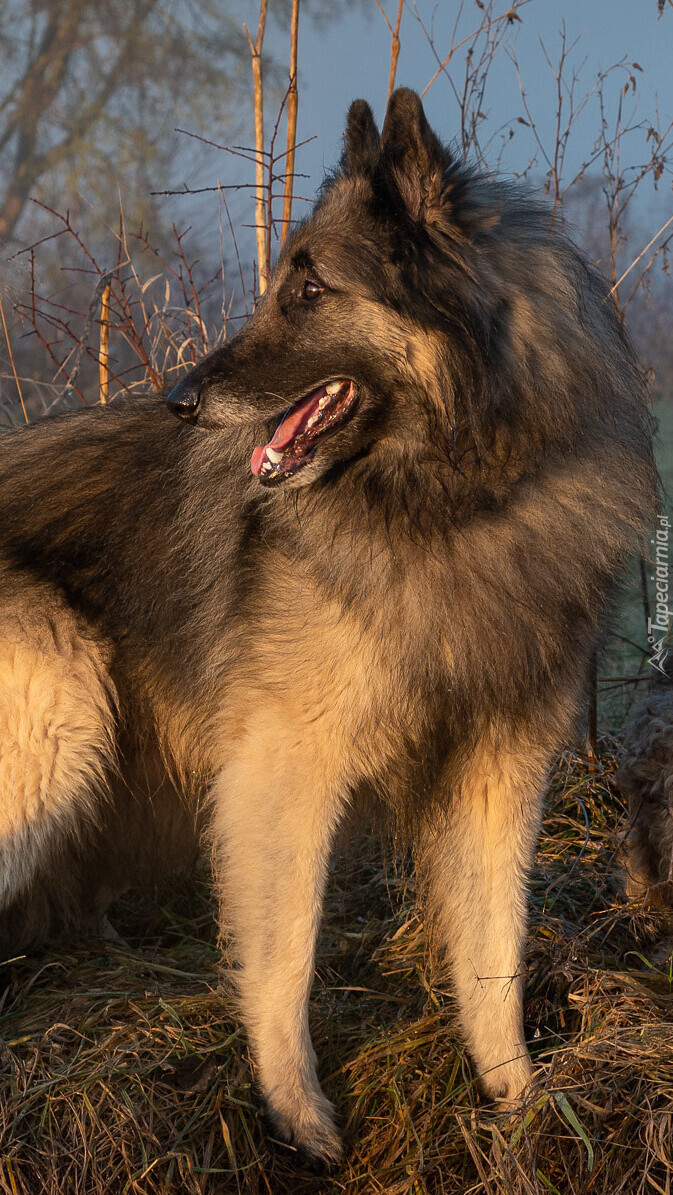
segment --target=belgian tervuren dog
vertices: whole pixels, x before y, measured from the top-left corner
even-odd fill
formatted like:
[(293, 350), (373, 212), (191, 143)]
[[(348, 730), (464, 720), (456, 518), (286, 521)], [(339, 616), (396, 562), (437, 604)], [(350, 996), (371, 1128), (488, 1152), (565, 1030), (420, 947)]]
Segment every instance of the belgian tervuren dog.
[(278, 1130), (316, 1156), (334, 1158), (340, 1147), (331, 1107), (319, 1087), (306, 1016), (326, 873), (335, 833), (349, 806), (373, 792), (412, 837), (434, 934), (451, 970), (464, 1033), (488, 1096), (508, 1102), (519, 1096), (532, 1073), (522, 1028), (522, 965), (526, 928), (526, 891), (549, 764), (572, 730), (614, 586), (658, 499), (643, 378), (606, 287), (532, 198), (457, 161), (432, 132), (415, 93), (398, 89), (390, 100), (381, 136), (362, 100), (350, 109), (343, 158), (308, 217), (286, 241), (265, 297), (240, 333), (193, 369), (167, 398), (127, 399), (2, 437), (0, 521), (0, 765), (3, 928), (9, 950), (48, 934), (60, 920), (100, 912), (122, 888), (193, 856), (202, 831), (212, 852), (223, 921), (235, 949), (240, 1003), (267, 1103)]

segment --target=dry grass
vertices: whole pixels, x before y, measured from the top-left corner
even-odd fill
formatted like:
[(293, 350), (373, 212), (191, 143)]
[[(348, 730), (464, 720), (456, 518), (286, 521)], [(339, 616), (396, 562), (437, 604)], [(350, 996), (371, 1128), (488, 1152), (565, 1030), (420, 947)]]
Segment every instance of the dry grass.
[(262, 1192), (273, 1195), (351, 1193), (497, 1195), (527, 1193), (670, 1193), (673, 1174), (673, 991), (668, 950), (654, 917), (625, 906), (620, 895), (616, 834), (625, 813), (611, 786), (613, 747), (608, 743), (597, 772), (589, 775), (579, 757), (564, 757), (553, 782), (534, 881), (527, 992), (528, 1032), (544, 1071), (524, 1114), (507, 1123), (480, 1107), (472, 1073), (453, 1030), (450, 997), (430, 986), (412, 881), (401, 863), (385, 865), (374, 844), (339, 862), (333, 873), (312, 1008), (314, 1035), (326, 1088), (344, 1115), (349, 1158), (337, 1174), (318, 1176), (296, 1167), (292, 1151), (269, 1142), (260, 1118), (243, 1036), (217, 986), (215, 931), (206, 884), (195, 882), (167, 903), (132, 897), (116, 906), (111, 916), (124, 944), (90, 939), (34, 959), (8, 963), (1, 1015), (3, 1088), (0, 1190), (9, 1194)]

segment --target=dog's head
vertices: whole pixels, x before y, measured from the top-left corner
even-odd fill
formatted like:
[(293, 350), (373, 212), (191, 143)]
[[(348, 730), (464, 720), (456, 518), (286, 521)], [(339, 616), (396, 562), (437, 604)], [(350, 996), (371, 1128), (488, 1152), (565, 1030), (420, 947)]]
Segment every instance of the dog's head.
[[(469, 179), (429, 127), (418, 95), (402, 88), (391, 97), (381, 135), (368, 105), (360, 99), (351, 106), (340, 169), (327, 180), (312, 213), (287, 239), (262, 302), (242, 330), (223, 347), (207, 357), (168, 395), (169, 408), (205, 430), (250, 425), (251, 471), (265, 485), (307, 484), (333, 467), (375, 450), (383, 438), (408, 437), (410, 403), (415, 388), (426, 403), (428, 394), (439, 393), (446, 409), (453, 382), (441, 375), (448, 306), (455, 302), (461, 345), (468, 336), (467, 306), (475, 307), (474, 285), (466, 255)], [(453, 286), (446, 272), (454, 268)]]

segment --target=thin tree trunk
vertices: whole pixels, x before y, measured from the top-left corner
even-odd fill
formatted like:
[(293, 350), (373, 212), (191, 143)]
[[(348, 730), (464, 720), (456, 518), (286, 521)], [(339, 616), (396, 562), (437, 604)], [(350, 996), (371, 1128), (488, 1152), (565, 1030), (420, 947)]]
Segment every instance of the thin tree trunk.
[(254, 87), (254, 109), (256, 164), (256, 198), (255, 215), (257, 246), (259, 286), (259, 291), (262, 295), (267, 289), (269, 272), (266, 245), (266, 228), (267, 218), (264, 197), (264, 141), (263, 118), (263, 80), (261, 56), (267, 15), (268, 0), (260, 0), (260, 13), (256, 40), (254, 45), (245, 24), (244, 28), (251, 52)]
[(20, 83), (20, 96), (3, 135), (3, 144), (7, 144), (15, 136), (14, 170), (0, 204), (0, 242), (6, 241), (12, 236), (35, 183), (44, 170), (44, 155), (38, 151), (38, 129), (45, 112), (50, 108), (60, 92), (66, 76), (81, 16), (81, 4), (76, 0), (71, 0), (63, 10), (57, 9), (46, 25), (36, 56)]
[(281, 235), (281, 244), (283, 244), (290, 228), (293, 196), (293, 180), (295, 156), (297, 118), (298, 104), (297, 70), (298, 48), (298, 35), (300, 0), (293, 0), (291, 27), (290, 74), (288, 101), (287, 135), (286, 174), (285, 181), (283, 215)]

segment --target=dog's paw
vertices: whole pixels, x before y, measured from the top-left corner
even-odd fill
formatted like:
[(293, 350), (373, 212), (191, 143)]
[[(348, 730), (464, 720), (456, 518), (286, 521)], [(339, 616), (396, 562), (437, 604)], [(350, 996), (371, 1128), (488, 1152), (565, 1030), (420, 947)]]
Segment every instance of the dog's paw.
[(513, 1113), (520, 1109), (525, 1100), (533, 1074), (533, 1068), (527, 1053), (494, 1068), (482, 1076), (481, 1083), (485, 1095), (493, 1104), (496, 1111), (505, 1114)]
[(335, 1123), (333, 1108), (323, 1095), (319, 1101), (315, 1099), (295, 1111), (283, 1110), (268, 1106), (267, 1113), (274, 1131), (282, 1140), (296, 1149), (300, 1160), (308, 1163), (311, 1168), (319, 1167), (328, 1169), (339, 1163), (343, 1157), (343, 1147), (340, 1135)]

